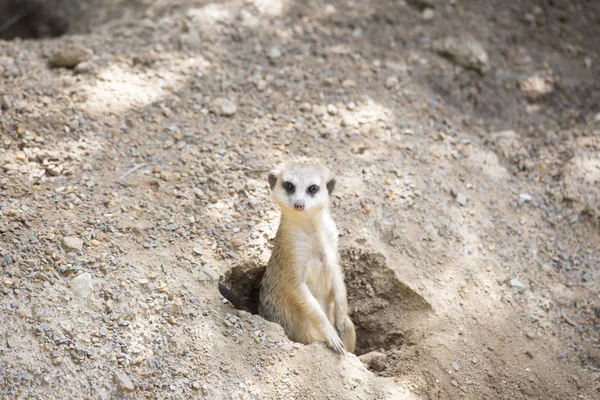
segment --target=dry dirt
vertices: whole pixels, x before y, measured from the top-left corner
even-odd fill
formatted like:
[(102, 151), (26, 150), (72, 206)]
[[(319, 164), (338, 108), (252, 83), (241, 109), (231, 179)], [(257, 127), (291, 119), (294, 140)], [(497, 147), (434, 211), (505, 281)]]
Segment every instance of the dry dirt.
[[(596, 1), (409, 0), (283, 1), (107, 0), (90, 7), (68, 34), (57, 38), (0, 41), (0, 394), (5, 399), (211, 398), (218, 399), (600, 399), (600, 3)], [(333, 206), (360, 353), (370, 352), (367, 367), (354, 355), (338, 356), (318, 342), (308, 346), (290, 342), (279, 327), (221, 301), (217, 280), (236, 268), (258, 269), (266, 263), (279, 217), (265, 181), (268, 170), (285, 159), (303, 157), (325, 161), (339, 176)]]

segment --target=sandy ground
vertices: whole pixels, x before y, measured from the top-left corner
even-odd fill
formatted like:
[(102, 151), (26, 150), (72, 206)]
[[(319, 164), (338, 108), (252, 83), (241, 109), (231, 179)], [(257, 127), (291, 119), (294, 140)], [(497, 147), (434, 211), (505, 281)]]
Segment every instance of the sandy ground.
[[(0, 41), (0, 395), (6, 399), (210, 398), (215, 399), (599, 399), (600, 395), (600, 8), (595, 1), (271, 1), (165, 1), (102, 2), (86, 12), (87, 29), (52, 39)], [(340, 232), (340, 246), (360, 353), (370, 353), (364, 365), (354, 354), (340, 357), (319, 343), (306, 346), (289, 341), (279, 326), (233, 308), (219, 297), (217, 281), (235, 271), (255, 270), (267, 262), (279, 214), (270, 198), (266, 178), (269, 169), (289, 158), (321, 160), (336, 172), (338, 183), (332, 207)]]

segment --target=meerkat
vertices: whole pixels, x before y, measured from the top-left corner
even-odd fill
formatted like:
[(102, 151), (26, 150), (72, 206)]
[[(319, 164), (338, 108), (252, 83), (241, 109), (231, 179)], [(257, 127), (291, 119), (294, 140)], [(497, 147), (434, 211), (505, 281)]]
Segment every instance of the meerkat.
[(329, 211), (330, 198), (336, 183), (328, 168), (317, 164), (291, 162), (270, 173), (267, 178), (273, 198), (281, 210), (281, 218), (274, 242), (274, 247), (261, 284), (258, 312), (263, 318), (280, 324), (291, 340), (307, 344), (316, 341), (323, 341), (336, 352), (354, 351), (356, 338), (354, 325), (349, 317), (344, 277), (339, 261), (337, 228)]

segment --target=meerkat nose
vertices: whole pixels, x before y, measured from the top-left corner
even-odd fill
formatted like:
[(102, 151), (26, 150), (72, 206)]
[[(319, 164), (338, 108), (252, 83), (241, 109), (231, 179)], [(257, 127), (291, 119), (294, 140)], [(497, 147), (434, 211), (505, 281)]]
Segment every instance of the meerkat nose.
[(295, 203), (294, 208), (299, 211), (302, 211), (304, 208), (305, 207), (303, 203)]

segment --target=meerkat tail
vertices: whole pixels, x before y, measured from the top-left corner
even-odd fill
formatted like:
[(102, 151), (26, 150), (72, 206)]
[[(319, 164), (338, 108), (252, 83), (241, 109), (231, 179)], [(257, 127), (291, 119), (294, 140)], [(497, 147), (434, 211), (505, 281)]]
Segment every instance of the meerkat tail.
[(218, 287), (220, 294), (226, 299), (233, 305), (235, 309), (242, 310), (248, 312), (252, 312), (244, 303), (240, 296), (237, 295), (223, 284), (219, 282)]

